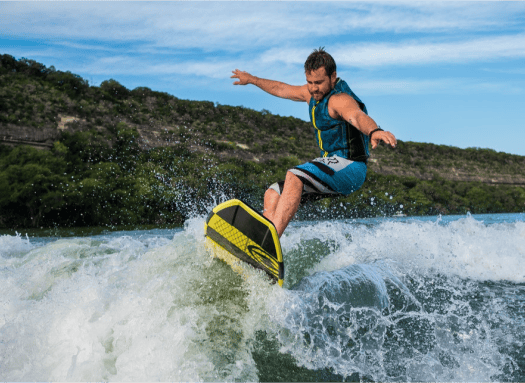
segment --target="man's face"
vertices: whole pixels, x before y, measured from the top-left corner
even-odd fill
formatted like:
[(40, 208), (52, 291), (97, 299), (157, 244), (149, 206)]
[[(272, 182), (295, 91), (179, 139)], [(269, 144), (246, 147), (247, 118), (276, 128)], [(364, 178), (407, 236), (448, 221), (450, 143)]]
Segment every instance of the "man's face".
[(325, 67), (324, 66), (306, 73), (306, 77), (308, 90), (311, 95), (316, 101), (320, 100), (334, 88), (337, 77), (336, 73), (335, 71), (330, 78), (326, 73)]

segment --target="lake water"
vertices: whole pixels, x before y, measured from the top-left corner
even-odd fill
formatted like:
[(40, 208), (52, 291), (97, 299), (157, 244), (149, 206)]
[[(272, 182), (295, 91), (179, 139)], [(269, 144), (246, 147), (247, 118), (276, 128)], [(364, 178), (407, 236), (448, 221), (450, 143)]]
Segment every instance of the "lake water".
[(353, 220), (294, 222), (282, 238), (286, 274), (285, 289), (272, 284), (262, 273), (246, 266), (242, 277), (214, 256), (204, 242), (204, 217), (191, 219), (180, 229), (95, 232), (88, 236), (64, 236), (58, 231), (52, 236), (0, 235), (0, 380), (8, 381), (330, 381), (339, 380), (404, 381), (525, 381), (525, 214), (382, 218)]

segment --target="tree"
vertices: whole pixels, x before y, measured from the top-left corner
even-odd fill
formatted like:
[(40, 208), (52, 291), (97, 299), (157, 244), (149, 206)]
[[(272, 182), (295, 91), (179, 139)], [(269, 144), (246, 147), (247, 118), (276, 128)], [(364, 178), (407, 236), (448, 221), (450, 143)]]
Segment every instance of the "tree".
[(130, 94), (129, 90), (114, 79), (110, 79), (102, 82), (100, 86), (101, 89), (109, 94), (113, 98), (118, 100), (122, 100), (128, 98)]

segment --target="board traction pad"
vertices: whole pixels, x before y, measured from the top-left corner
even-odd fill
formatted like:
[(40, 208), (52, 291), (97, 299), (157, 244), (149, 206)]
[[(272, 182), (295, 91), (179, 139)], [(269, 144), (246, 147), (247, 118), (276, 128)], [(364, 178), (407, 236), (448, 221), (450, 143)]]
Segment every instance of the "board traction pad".
[(205, 233), (208, 238), (237, 258), (255, 267), (264, 271), (277, 283), (282, 286), (284, 279), (284, 267), (279, 239), (275, 227), (271, 222), (242, 201), (234, 199), (222, 203), (215, 207), (209, 215), (205, 227)]

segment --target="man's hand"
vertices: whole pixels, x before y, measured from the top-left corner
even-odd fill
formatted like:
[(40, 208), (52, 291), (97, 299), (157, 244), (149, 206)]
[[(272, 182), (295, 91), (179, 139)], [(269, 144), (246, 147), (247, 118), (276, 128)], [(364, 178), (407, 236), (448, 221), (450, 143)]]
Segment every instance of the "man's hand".
[(247, 72), (238, 70), (239, 69), (234, 69), (236, 70), (232, 71), (233, 75), (230, 77), (239, 79), (239, 81), (234, 82), (233, 85), (243, 85), (252, 84), (254, 76), (253, 76)]
[(375, 149), (378, 145), (380, 141), (382, 141), (390, 145), (394, 148), (396, 147), (397, 141), (394, 135), (388, 131), (377, 131), (372, 134), (371, 142), (372, 148), (373, 149)]

